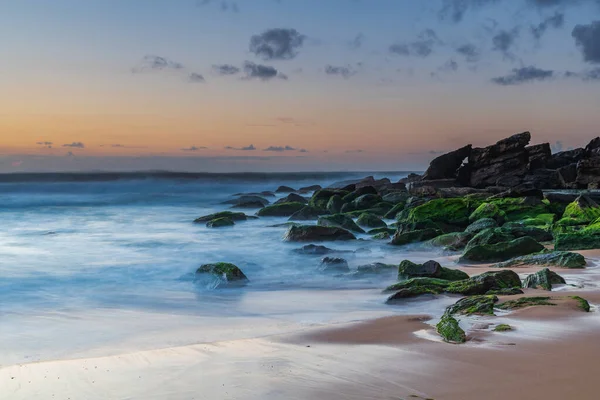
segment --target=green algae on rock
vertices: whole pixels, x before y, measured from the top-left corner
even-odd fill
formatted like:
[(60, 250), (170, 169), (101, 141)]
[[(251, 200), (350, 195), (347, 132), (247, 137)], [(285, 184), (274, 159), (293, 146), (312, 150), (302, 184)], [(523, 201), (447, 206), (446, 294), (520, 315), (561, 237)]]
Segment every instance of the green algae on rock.
[(442, 198), (431, 200), (408, 211), (405, 221), (398, 221), (403, 222), (414, 223), (428, 220), (437, 223), (465, 228), (469, 224), (470, 206), (470, 201), (460, 198)]
[(469, 222), (474, 222), (483, 219), (490, 219), (494, 220), (497, 224), (501, 224), (505, 221), (506, 216), (505, 212), (500, 209), (496, 204), (492, 203), (483, 203), (473, 211), (469, 217)]
[(269, 205), (259, 210), (256, 214), (259, 216), (289, 217), (295, 213), (305, 208), (305, 204), (298, 202), (290, 202), (288, 203), (281, 203)]
[(516, 257), (504, 262), (498, 263), (491, 266), (493, 268), (504, 268), (517, 267), (531, 265), (535, 265), (560, 268), (584, 268), (586, 264), (585, 258), (583, 255), (576, 253), (564, 251), (541, 251), (543, 252), (524, 256)]
[(450, 315), (444, 314), (441, 319), (436, 326), (436, 330), (445, 341), (451, 343), (456, 343), (458, 344), (466, 342), (466, 335), (464, 331), (460, 326), (458, 322), (455, 318)]
[(234, 226), (235, 224), (233, 220), (229, 217), (219, 217), (221, 218), (216, 218), (207, 222), (206, 226), (210, 228), (217, 228), (221, 227)]
[(346, 215), (342, 214), (336, 214), (332, 215), (322, 216), (318, 218), (317, 225), (322, 226), (337, 227), (356, 232), (361, 233), (365, 233), (365, 231), (356, 224), (353, 219)]
[(294, 225), (289, 227), (289, 228), (284, 236), (285, 241), (301, 242), (310, 241), (322, 241), (351, 240), (355, 240), (356, 238), (352, 233), (344, 229), (336, 227), (332, 227), (309, 225)]
[(467, 279), (469, 278), (468, 274), (462, 271), (443, 267), (435, 261), (431, 260), (423, 264), (417, 264), (407, 260), (403, 260), (398, 267), (398, 279), (400, 280), (418, 277), (423, 277), (436, 278), (451, 281), (455, 281)]
[(591, 231), (579, 231), (581, 232), (562, 233), (555, 236), (555, 249), (561, 251), (579, 250), (600, 249), (600, 232)]
[(554, 284), (566, 284), (565, 280), (561, 276), (547, 268), (545, 268), (537, 272), (528, 276), (523, 283), (523, 287), (530, 288), (542, 288), (540, 289), (551, 291)]
[(551, 297), (524, 297), (514, 300), (509, 300), (497, 305), (497, 309), (507, 310), (511, 310), (520, 309), (533, 306), (556, 306), (556, 303), (550, 303)]
[(445, 287), (445, 292), (466, 295), (482, 295), (491, 291), (514, 288), (521, 288), (521, 281), (519, 277), (514, 271), (508, 270), (504, 270), (500, 271), (489, 271), (465, 280), (455, 281)]
[(470, 315), (476, 314), (477, 315), (494, 315), (494, 305), (499, 299), (494, 295), (477, 295), (465, 297), (459, 300), (454, 304), (446, 308), (445, 313), (449, 315), (459, 314)]
[(334, 194), (336, 195), (331, 196), (325, 207), (328, 212), (332, 214), (336, 214), (340, 213), (343, 205), (344, 205), (344, 201), (343, 201), (341, 196), (337, 194)]
[(196, 271), (197, 278), (204, 275), (210, 275), (213, 277), (218, 279), (217, 287), (224, 286), (238, 286), (245, 285), (249, 280), (241, 270), (234, 264), (222, 262), (210, 264), (205, 264), (199, 267)]
[(577, 301), (578, 305), (578, 307), (582, 310), (586, 312), (590, 312), (590, 306), (589, 302), (585, 299), (579, 296), (571, 296), (570, 298)]
[(294, 213), (289, 217), (288, 221), (297, 221), (316, 220), (320, 216), (327, 212), (321, 210), (311, 206), (307, 205), (298, 211)]
[(498, 224), (495, 219), (489, 218), (481, 218), (472, 223), (465, 229), (465, 233), (470, 233), (474, 235), (486, 229), (492, 228), (497, 228)]
[(544, 246), (539, 243), (534, 239), (528, 236), (526, 236), (511, 241), (492, 244), (477, 245), (466, 249), (459, 262), (496, 262), (505, 261), (511, 258), (517, 257), (539, 252), (543, 250)]
[(392, 245), (403, 245), (418, 242), (423, 242), (434, 238), (443, 233), (440, 230), (429, 228), (423, 229), (406, 232), (401, 232), (397, 231), (394, 235), (391, 242)]
[(424, 277), (420, 278), (412, 278), (405, 281), (399, 282), (387, 287), (382, 293), (387, 293), (404, 289), (423, 288), (424, 291), (433, 292), (437, 294), (442, 293), (445, 289), (451, 282), (450, 281), (434, 278), (429, 278)]
[(471, 233), (461, 232), (454, 232), (452, 233), (444, 234), (436, 237), (428, 242), (434, 246), (438, 247), (442, 247), (448, 250), (453, 251), (459, 251), (464, 249), (473, 236)]
[(384, 228), (388, 225), (377, 216), (373, 214), (369, 213), (362, 213), (359, 217), (357, 221), (356, 220), (357, 225), (369, 228)]
[(326, 210), (329, 201), (332, 196), (337, 195), (342, 197), (350, 193), (347, 191), (335, 189), (322, 189), (315, 192), (309, 201), (309, 205), (318, 209)]
[(199, 223), (208, 222), (220, 218), (227, 217), (234, 221), (241, 221), (246, 220), (249, 218), (242, 212), (221, 211), (223, 212), (218, 212), (200, 217), (195, 220), (194, 219), (194, 223)]
[(513, 329), (510, 325), (506, 324), (499, 324), (492, 330), (495, 332), (501, 332), (512, 331)]

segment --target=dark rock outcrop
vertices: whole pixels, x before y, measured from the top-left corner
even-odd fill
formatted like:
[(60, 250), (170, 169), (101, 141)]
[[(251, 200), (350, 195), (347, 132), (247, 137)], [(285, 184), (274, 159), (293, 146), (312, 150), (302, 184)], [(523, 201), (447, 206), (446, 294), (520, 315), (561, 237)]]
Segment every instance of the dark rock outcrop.
[(577, 164), (576, 170), (577, 172), (576, 184), (582, 188), (597, 188), (600, 183), (600, 155), (595, 157), (587, 159), (580, 160)]
[(290, 227), (284, 236), (284, 240), (296, 242), (315, 241), (325, 241), (348, 240), (354, 240), (357, 238), (351, 233), (344, 229), (336, 227), (317, 226), (311, 225), (296, 225)]
[(544, 268), (536, 273), (528, 275), (523, 284), (523, 287), (528, 288), (538, 288), (549, 291), (552, 290), (553, 284), (566, 284), (565, 280), (561, 276), (547, 268)]
[(316, 220), (321, 215), (326, 214), (326, 212), (308, 205), (298, 211), (294, 213), (289, 217), (288, 221), (297, 221)]
[(287, 203), (296, 202), (304, 204), (308, 204), (308, 200), (304, 197), (294, 193), (291, 193), (286, 196), (276, 201), (275, 204)]
[(558, 169), (566, 166), (572, 164), (577, 164), (580, 160), (584, 158), (586, 151), (581, 148), (577, 148), (577, 149), (559, 152), (552, 155), (550, 161), (549, 159), (545, 167), (552, 169)]
[(288, 193), (295, 192), (296, 190), (288, 186), (279, 186), (275, 192), (278, 193)]
[(541, 168), (546, 168), (548, 162), (552, 156), (551, 146), (547, 143), (542, 143), (544, 144), (534, 145), (526, 147), (527, 152), (529, 161), (528, 167), (530, 171), (532, 171)]
[(427, 170), (421, 180), (428, 181), (442, 179), (455, 179), (458, 168), (462, 165), (463, 161), (469, 157), (471, 153), (472, 147), (470, 144), (459, 149), (442, 155), (432, 160)]

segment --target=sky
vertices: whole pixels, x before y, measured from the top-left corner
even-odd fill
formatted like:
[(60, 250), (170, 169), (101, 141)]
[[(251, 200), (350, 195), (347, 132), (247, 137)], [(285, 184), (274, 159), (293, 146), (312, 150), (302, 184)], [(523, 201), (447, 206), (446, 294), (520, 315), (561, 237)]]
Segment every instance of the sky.
[(122, 170), (166, 170), (219, 172), (252, 171), (375, 170), (423, 170), (432, 158), (466, 144), (486, 146), (514, 133), (532, 131), (533, 143), (550, 142), (556, 151), (583, 146), (600, 132), (600, 0), (53, 0), (0, 0), (0, 47), (3, 55), (0, 83), (0, 172)]

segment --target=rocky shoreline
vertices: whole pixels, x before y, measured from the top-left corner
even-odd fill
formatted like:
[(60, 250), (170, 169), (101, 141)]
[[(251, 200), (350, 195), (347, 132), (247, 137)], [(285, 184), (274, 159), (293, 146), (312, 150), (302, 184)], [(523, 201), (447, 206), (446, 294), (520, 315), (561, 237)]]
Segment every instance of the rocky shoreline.
[[(461, 296), (455, 304), (448, 307), (435, 328), (446, 342), (463, 343), (469, 338), (460, 325), (460, 318), (476, 315), (495, 315), (496, 310), (510, 311), (528, 307), (543, 307), (572, 302), (574, 311), (590, 312), (590, 304), (577, 295), (527, 296), (527, 290), (552, 291), (553, 285), (565, 285), (565, 280), (551, 268), (585, 268), (587, 260), (577, 250), (600, 249), (600, 194), (593, 191), (600, 186), (600, 138), (595, 138), (586, 147), (552, 154), (549, 143), (528, 146), (532, 136), (526, 132), (509, 137), (482, 149), (469, 145), (434, 159), (424, 175), (413, 174), (397, 182), (370, 177), (354, 182), (341, 182), (326, 188), (314, 185), (298, 189), (282, 186), (273, 192), (239, 194), (225, 203), (236, 209), (259, 209), (255, 216), (238, 211), (225, 211), (200, 217), (194, 221), (210, 228), (226, 229), (240, 222), (259, 218), (288, 217), (283, 240), (308, 244), (296, 251), (303, 254), (326, 255), (336, 251), (316, 243), (341, 240), (347, 241), (366, 240), (385, 241), (391, 246), (428, 246), (457, 257), (459, 265), (488, 264), (493, 270), (472, 277), (454, 268), (445, 267), (434, 261), (418, 265), (406, 259), (395, 265), (375, 263), (357, 267), (357, 271), (351, 271), (345, 258), (328, 256), (322, 259), (321, 271), (346, 275), (378, 274), (382, 271), (398, 270), (398, 282), (385, 289), (388, 304), (396, 304), (407, 299), (446, 294)], [(212, 279), (214, 287), (244, 285), (251, 282), (236, 265), (224, 263), (202, 265), (195, 273), (198, 280)], [(522, 281), (517, 273), (509, 268), (532, 266), (541, 268)], [(494, 332), (511, 331), (510, 326), (496, 325)], [(269, 199), (277, 194), (282, 197), (273, 203)], [(358, 238), (367, 234), (371, 239)]]

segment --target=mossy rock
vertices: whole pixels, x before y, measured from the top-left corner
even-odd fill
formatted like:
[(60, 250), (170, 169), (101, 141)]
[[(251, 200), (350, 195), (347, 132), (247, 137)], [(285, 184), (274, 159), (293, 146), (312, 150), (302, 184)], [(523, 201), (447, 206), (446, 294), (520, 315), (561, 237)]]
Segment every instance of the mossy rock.
[(320, 215), (326, 214), (326, 212), (311, 206), (307, 205), (298, 211), (294, 213), (289, 217), (288, 221), (300, 221), (313, 220), (317, 220)]
[(340, 213), (344, 203), (341, 196), (337, 194), (331, 197), (327, 203), (326, 208), (328, 212), (332, 214), (336, 214)]
[(428, 261), (423, 264), (417, 264), (407, 260), (403, 260), (398, 267), (398, 279), (401, 280), (419, 277), (425, 277), (441, 279), (449, 281), (455, 281), (467, 279), (470, 277), (463, 271), (442, 267), (438, 262), (432, 260)]
[(517, 257), (539, 252), (543, 250), (545, 247), (532, 238), (527, 236), (510, 241), (488, 245), (479, 245), (467, 249), (459, 260), (459, 262), (498, 262), (505, 261), (511, 258)]
[(385, 215), (384, 218), (389, 219), (396, 219), (398, 213), (399, 213), (404, 210), (406, 202), (396, 203)]
[(497, 228), (498, 224), (495, 219), (489, 218), (483, 218), (478, 220), (477, 220), (469, 225), (465, 230), (466, 233), (469, 233), (474, 235), (486, 229), (490, 229)]
[(419, 242), (423, 242), (434, 238), (443, 233), (437, 229), (430, 229), (425, 229), (406, 232), (401, 233), (397, 231), (392, 239), (391, 244), (394, 245), (402, 245)]
[(545, 214), (540, 214), (535, 217), (513, 222), (514, 224), (518, 224), (522, 226), (545, 227), (549, 227), (553, 225), (556, 219), (556, 214), (549, 213)]
[(390, 233), (386, 232), (380, 232), (372, 236), (372, 239), (377, 240), (390, 240), (391, 238), (391, 237)]
[(588, 197), (586, 196), (579, 196), (578, 198), (567, 206), (563, 214), (562, 218), (570, 218), (574, 220), (578, 220), (584, 223), (589, 223), (599, 218), (600, 218), (600, 206)]
[(462, 298), (452, 305), (447, 308), (445, 313), (449, 315), (459, 314), (470, 315), (476, 314), (477, 315), (494, 315), (494, 305), (499, 299), (494, 295), (477, 295)]
[(367, 232), (369, 235), (373, 235), (381, 233), (388, 233), (392, 235), (396, 232), (396, 229), (387, 227), (380, 227), (382, 228), (378, 228), (372, 229)]
[(215, 228), (233, 226), (235, 225), (235, 222), (229, 217), (220, 217), (207, 222), (206, 226), (210, 228)]
[(504, 270), (500, 271), (491, 271), (463, 280), (452, 282), (445, 288), (445, 292), (470, 296), (473, 295), (482, 295), (491, 291), (514, 288), (521, 288), (521, 281), (519, 277), (514, 271), (508, 270)]
[(296, 242), (317, 241), (355, 240), (356, 238), (352, 233), (344, 229), (336, 227), (332, 227), (309, 225), (295, 225), (290, 227), (284, 236), (284, 240)]
[(600, 249), (600, 232), (574, 232), (568, 233), (557, 234), (555, 237), (555, 249), (561, 251), (581, 250), (596, 249)]
[(539, 242), (548, 242), (554, 240), (553, 234), (547, 230), (532, 226), (523, 226), (522, 225), (518, 226), (506, 227), (504, 226), (498, 229), (510, 233), (513, 237), (518, 238), (528, 236), (534, 239)]
[(510, 325), (506, 324), (499, 324), (492, 330), (495, 332), (501, 332), (512, 331), (513, 329)]
[(295, 213), (305, 208), (305, 204), (298, 202), (292, 202), (286, 203), (273, 204), (265, 207), (261, 209), (256, 214), (263, 217), (267, 216), (272, 217), (289, 217)]
[(374, 187), (370, 186), (363, 186), (346, 195), (342, 199), (344, 203), (350, 203), (352, 202), (361, 196), (369, 194), (377, 195), (378, 193), (376, 189)]
[(571, 299), (577, 301), (578, 307), (582, 310), (586, 312), (590, 312), (590, 306), (589, 302), (585, 299), (579, 296), (571, 296)]
[(535, 306), (556, 306), (555, 303), (550, 302), (551, 298), (549, 297), (524, 297), (514, 300), (510, 300), (497, 305), (497, 309), (508, 310), (512, 310)]
[(548, 206), (540, 201), (536, 203), (537, 199), (532, 199), (524, 197), (519, 198), (507, 198), (495, 199), (488, 201), (493, 204), (494, 204), (505, 213), (505, 220), (509, 222), (514, 221), (523, 220), (529, 218), (534, 218), (541, 214), (545, 214), (550, 212)]
[(374, 208), (378, 203), (382, 202), (382, 198), (377, 194), (364, 194), (355, 199), (349, 203), (345, 203), (341, 210), (342, 213), (346, 213), (354, 211), (366, 210)]
[(469, 221), (473, 223), (474, 222), (483, 219), (490, 219), (495, 220), (497, 224), (501, 224), (505, 221), (506, 216), (505, 212), (500, 209), (496, 204), (492, 203), (483, 203), (473, 211), (469, 217)]
[(485, 293), (487, 295), (506, 296), (519, 295), (524, 293), (521, 289), (514, 287), (512, 288), (507, 288), (496, 290), (491, 290)]
[(205, 264), (199, 267), (196, 271), (196, 280), (201, 280), (203, 276), (209, 275), (217, 279), (216, 287), (227, 286), (243, 286), (249, 281), (245, 274), (241, 270), (240, 268), (233, 264), (222, 262), (210, 264)]
[(466, 232), (454, 232), (452, 233), (444, 234), (436, 237), (429, 242), (432, 245), (438, 247), (442, 247), (448, 250), (453, 251), (459, 251), (464, 249), (468, 243), (473, 237), (473, 234)]
[(356, 222), (360, 226), (371, 228), (384, 228), (388, 225), (377, 216), (373, 214), (367, 213), (362, 213)]
[(451, 343), (462, 343), (466, 342), (466, 335), (464, 331), (460, 326), (457, 320), (453, 317), (449, 315), (445, 314), (443, 316), (436, 326), (436, 330), (445, 341)]
[(530, 265), (535, 265), (562, 268), (584, 268), (586, 264), (585, 257), (577, 253), (562, 251), (542, 251), (544, 252), (514, 258), (507, 261), (492, 265), (491, 268), (506, 268)]
[(470, 240), (465, 248), (465, 252), (474, 247), (485, 245), (490, 245), (510, 241), (516, 239), (509, 231), (505, 231), (499, 228), (488, 228), (478, 233)]
[(554, 284), (566, 284), (565, 280), (561, 276), (547, 268), (545, 268), (537, 272), (528, 276), (523, 283), (523, 287), (530, 288), (538, 288), (550, 291)]
[(361, 233), (365, 233), (365, 231), (356, 224), (349, 216), (342, 214), (333, 214), (335, 215), (322, 216), (317, 220), (317, 225), (323, 226), (336, 227), (342, 228), (351, 231)]
[(399, 282), (388, 287), (383, 291), (385, 293), (398, 291), (406, 289), (421, 288), (437, 294), (442, 293), (445, 289), (452, 282), (445, 280), (433, 278), (412, 278), (405, 281)]
[(249, 219), (243, 212), (222, 211), (222, 212), (215, 213), (203, 216), (196, 219), (193, 223), (204, 223), (220, 218), (229, 218), (234, 221), (241, 221)]
[(408, 298), (412, 298), (424, 295), (433, 295), (440, 294), (436, 290), (423, 286), (419, 287), (412, 287), (401, 289), (389, 296), (386, 300), (385, 304), (395, 304), (400, 302)]
[(470, 202), (466, 200), (458, 198), (442, 198), (432, 200), (409, 210), (404, 221), (399, 220), (399, 222), (414, 223), (429, 220), (435, 223), (460, 227), (465, 227), (469, 225), (470, 207)]
[(373, 275), (380, 274), (384, 272), (389, 272), (397, 269), (397, 265), (393, 264), (377, 263), (370, 263), (372, 264), (361, 265), (357, 267), (356, 275)]
[(469, 275), (463, 271), (456, 269), (449, 268), (445, 267), (442, 267), (441, 272), (437, 277), (437, 278), (449, 281), (458, 281), (462, 280), (469, 279)]
[(325, 210), (327, 209), (327, 205), (331, 197), (335, 195), (342, 197), (350, 193), (347, 191), (335, 189), (322, 189), (315, 192), (309, 201), (309, 205), (318, 209)]
[(276, 204), (289, 203), (298, 202), (303, 204), (307, 204), (308, 203), (308, 199), (302, 196), (295, 193), (291, 193), (286, 196), (279, 199), (274, 203)]

